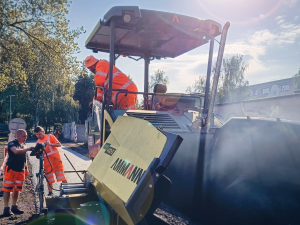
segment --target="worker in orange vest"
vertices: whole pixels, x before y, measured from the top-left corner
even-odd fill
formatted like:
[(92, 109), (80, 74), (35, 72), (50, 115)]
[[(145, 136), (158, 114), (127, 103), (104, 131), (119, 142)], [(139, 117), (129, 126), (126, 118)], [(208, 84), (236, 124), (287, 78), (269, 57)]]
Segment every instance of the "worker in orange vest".
[[(5, 174), (3, 180), (3, 185), (2, 187), (4, 203), (4, 211), (2, 216), (6, 217), (10, 216), (14, 214), (22, 214), (25, 212), (19, 209), (18, 210), (17, 202), (25, 180), (25, 175), (26, 153), (28, 151), (32, 151), (34, 147), (24, 149), (24, 145), (27, 138), (27, 133), (24, 129), (19, 129), (16, 133), (16, 139), (8, 143), (8, 157), (5, 168)], [(10, 196), (10, 192), (13, 192), (12, 197), (12, 204), (11, 211), (9, 205), (8, 207)]]
[[(91, 72), (95, 73), (94, 81), (96, 86), (102, 86), (106, 89), (108, 89), (109, 81), (109, 62), (105, 60), (98, 60), (92, 56), (88, 56), (85, 60), (85, 65)], [(117, 67), (113, 66), (113, 74), (112, 89), (125, 89), (129, 91), (136, 92), (138, 91), (136, 86), (125, 74), (120, 71)], [(132, 94), (120, 93), (118, 96), (118, 102), (116, 102), (117, 91), (112, 91), (112, 101), (114, 105), (118, 104), (120, 109), (136, 109), (137, 94)], [(100, 101), (102, 100), (103, 92), (99, 87), (97, 90), (97, 95), (96, 99)]]
[[(55, 183), (54, 176), (53, 172), (55, 174), (57, 182), (58, 181), (62, 181), (63, 183), (67, 183), (67, 180), (65, 176), (64, 169), (61, 158), (60, 154), (57, 148), (61, 146), (61, 143), (56, 139), (54, 135), (50, 134), (46, 135), (44, 130), (41, 126), (37, 126), (34, 131), (36, 136), (38, 137), (37, 143), (45, 143), (46, 145), (45, 149), (49, 160), (47, 158), (45, 152), (44, 155), (44, 167), (46, 175), (48, 188), (49, 193), (48, 196), (52, 196), (52, 187), (49, 185)], [(52, 168), (49, 162), (50, 161), (52, 165)]]

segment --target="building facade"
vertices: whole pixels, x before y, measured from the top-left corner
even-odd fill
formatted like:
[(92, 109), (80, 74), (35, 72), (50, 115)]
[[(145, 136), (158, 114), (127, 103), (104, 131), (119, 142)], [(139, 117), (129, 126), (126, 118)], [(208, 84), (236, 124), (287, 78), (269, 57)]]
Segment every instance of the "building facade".
[(268, 97), (282, 96), (287, 95), (295, 94), (294, 89), (294, 83), (293, 78), (289, 78), (285, 79), (269, 82), (254, 85), (250, 85), (249, 87), (250, 91), (250, 99), (256, 99)]

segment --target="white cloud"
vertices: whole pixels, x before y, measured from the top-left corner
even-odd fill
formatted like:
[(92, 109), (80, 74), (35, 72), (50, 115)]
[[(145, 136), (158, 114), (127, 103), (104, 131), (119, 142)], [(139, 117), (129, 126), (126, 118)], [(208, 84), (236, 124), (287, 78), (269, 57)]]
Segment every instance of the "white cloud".
[[(249, 65), (247, 73), (247, 79), (251, 79), (257, 76), (261, 72), (271, 71), (270, 67), (265, 64), (261, 59), (262, 56), (266, 55), (269, 49), (274, 48), (281, 47), (295, 43), (300, 36), (300, 24), (288, 23), (284, 21), (284, 15), (276, 18), (279, 24), (277, 30), (273, 31), (266, 29), (257, 31), (243, 40), (240, 40), (233, 43), (228, 43), (225, 48), (225, 57), (237, 54), (244, 55), (245, 62)], [(155, 70), (160, 69), (164, 70), (169, 77), (170, 81), (169, 90), (171, 92), (185, 91), (186, 87), (194, 83), (195, 79), (197, 79), (199, 75), (206, 75), (206, 70), (201, 69), (202, 74), (198, 72), (199, 66), (206, 66), (208, 54), (195, 55), (191, 55), (188, 53), (178, 57), (178, 58), (151, 62), (151, 69), (150, 74)], [(217, 54), (214, 52), (214, 61), (216, 61)], [(275, 69), (276, 63), (271, 63), (275, 65), (271, 67)], [(269, 64), (272, 62), (265, 62)], [(268, 79), (266, 76), (264, 79)]]
[(261, 14), (256, 17), (251, 17), (246, 20), (246, 21), (252, 23), (250, 22), (255, 22), (260, 19), (265, 17), (267, 15)]
[(282, 20), (280, 20), (276, 23), (280, 24), (284, 23), (284, 22), (283, 18)]
[(300, 37), (300, 24), (284, 23), (285, 24), (281, 24), (280, 27), (282, 30), (277, 35), (277, 42), (276, 40), (274, 44), (281, 44), (279, 45), (288, 44), (292, 44), (296, 42), (296, 39)]
[[(278, 62), (264, 61), (262, 60), (262, 56), (266, 56), (271, 48), (285, 47), (286, 45), (290, 45), (294, 43), (298, 43), (300, 38), (300, 24), (287, 23), (283, 21), (283, 22), (279, 24), (276, 30), (265, 29), (256, 31), (241, 40), (227, 44), (225, 48), (225, 57), (228, 57), (232, 55), (239, 54), (244, 55), (245, 62), (250, 65), (247, 71), (246, 78), (251, 82), (256, 81), (253, 83), (268, 81), (270, 78), (268, 74), (272, 75), (272, 79), (276, 78), (280, 79), (280, 75), (275, 75), (274, 73), (278, 68)], [(206, 69), (208, 58), (208, 54), (201, 54), (193, 55), (189, 52), (174, 59), (166, 59), (151, 61), (149, 74), (152, 74), (154, 70), (160, 69), (164, 71), (169, 78), (170, 84), (168, 87), (168, 92), (184, 92), (186, 88), (194, 83), (198, 76), (202, 75), (206, 76)], [(140, 83), (139, 87), (142, 91), (142, 82), (143, 76), (138, 77), (134, 77), (134, 81)], [(215, 51), (214, 56), (214, 63), (216, 60), (217, 54)], [(276, 19), (278, 21), (283, 20), (284, 16)], [(143, 64), (140, 64), (140, 70), (142, 71)], [(214, 50), (218, 50), (217, 45)], [(134, 74), (134, 72), (130, 72), (130, 74)]]
[(298, 15), (294, 17), (294, 20), (298, 20), (299, 16)]
[(285, 0), (284, 3), (285, 4), (289, 6), (289, 7), (293, 7), (294, 6), (297, 4), (298, 0)]
[(283, 14), (282, 16), (278, 16), (274, 19), (277, 20), (281, 20), (285, 18), (285, 16)]
[(270, 41), (275, 39), (276, 37), (277, 36), (269, 31), (270, 30), (265, 29), (263, 30), (257, 31), (252, 35), (249, 38), (248, 42), (252, 45), (257, 46), (265, 44), (268, 44)]
[(272, 32), (268, 30), (267, 29), (255, 32), (250, 38), (250, 43), (256, 45), (278, 46), (282, 46), (286, 44), (292, 44), (296, 42), (296, 39), (300, 37), (300, 24), (296, 24), (283, 22), (279, 24), (279, 30), (276, 32)]
[(271, 31), (267, 29), (261, 30), (255, 32), (246, 39), (237, 41), (237, 42), (226, 45), (225, 53), (231, 55), (235, 54), (239, 54), (244, 55), (245, 58), (251, 58), (246, 62), (249, 64), (249, 68), (247, 72), (247, 76), (248, 78), (254, 75), (255, 73), (264, 71), (269, 70), (260, 59), (260, 57), (267, 54), (269, 48), (274, 48), (281, 47), (292, 44), (296, 43), (297, 39), (300, 39), (300, 24), (287, 23), (283, 20), (284, 16), (281, 16), (276, 18), (277, 21), (281, 21), (277, 30), (278, 31)]
[(229, 44), (228, 43), (225, 50), (226, 54), (231, 55), (239, 54), (244, 56), (245, 57), (247, 56), (251, 58), (245, 63), (249, 64), (249, 68), (248, 69), (247, 74), (255, 73), (256, 72), (263, 71), (267, 70), (267, 69), (259, 59), (260, 56), (264, 55), (266, 50), (264, 46), (263, 46), (252, 44), (246, 41), (241, 41), (235, 43)]
[[(206, 66), (208, 61), (208, 54), (195, 55), (185, 54), (173, 59), (171, 59), (151, 62), (150, 67), (150, 74), (155, 70), (160, 69), (164, 71), (169, 78), (170, 84), (168, 92), (184, 92), (187, 87), (193, 84), (195, 80), (198, 76), (202, 75), (206, 75), (206, 69), (205, 74), (198, 72), (197, 69), (200, 66)], [(213, 55), (216, 57), (216, 54)]]
[(235, 54), (250, 55), (256, 58), (260, 55), (264, 55), (265, 54), (265, 50), (264, 47), (260, 46), (256, 46), (254, 45), (248, 44), (242, 41), (231, 44), (227, 44), (226, 49), (226, 54)]

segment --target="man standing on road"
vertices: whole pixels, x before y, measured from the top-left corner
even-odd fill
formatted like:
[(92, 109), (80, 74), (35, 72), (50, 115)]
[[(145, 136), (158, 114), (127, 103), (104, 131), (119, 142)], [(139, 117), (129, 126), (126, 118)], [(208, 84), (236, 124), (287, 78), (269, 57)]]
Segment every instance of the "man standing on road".
[[(50, 134), (47, 135), (42, 127), (38, 126), (37, 126), (34, 131), (38, 139), (37, 143), (45, 143), (46, 146), (45, 149), (47, 153), (48, 158), (47, 159), (45, 152), (44, 155), (44, 167), (46, 175), (45, 175), (48, 181), (47, 184), (49, 193), (48, 196), (52, 196), (52, 187), (49, 185), (55, 183), (53, 172), (55, 174), (57, 182), (62, 181), (63, 183), (67, 183), (67, 181), (64, 173), (64, 169), (59, 151), (58, 151), (57, 147), (61, 147), (61, 143), (56, 139), (54, 135)], [(51, 165), (50, 166), (49, 159), (51, 163)]]
[[(14, 214), (22, 214), (25, 212), (17, 208), (17, 203), (19, 196), (19, 192), (22, 191), (22, 187), (25, 180), (25, 176), (26, 152), (31, 151), (33, 147), (24, 149), (24, 145), (27, 138), (27, 133), (24, 129), (19, 129), (16, 134), (17, 138), (15, 140), (8, 142), (8, 158), (6, 163), (2, 191), (3, 189), (4, 209), (3, 216), (10, 216)], [(10, 192), (12, 192), (12, 204), (11, 211), (9, 205), (8, 207), (10, 196)]]

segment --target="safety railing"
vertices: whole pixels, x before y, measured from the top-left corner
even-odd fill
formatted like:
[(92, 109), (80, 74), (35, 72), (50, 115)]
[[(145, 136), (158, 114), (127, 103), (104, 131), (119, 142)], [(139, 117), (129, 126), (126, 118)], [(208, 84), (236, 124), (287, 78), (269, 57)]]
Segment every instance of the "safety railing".
[[(115, 101), (117, 103), (118, 101), (119, 95), (123, 93), (128, 94), (148, 95), (152, 96), (152, 104), (153, 102), (153, 96), (172, 97), (181, 98), (192, 99), (190, 98), (199, 99), (199, 108), (197, 111), (201, 114), (203, 109), (202, 104), (202, 98), (206, 97), (205, 96), (204, 94), (181, 94), (161, 93), (155, 93), (137, 92), (129, 91), (125, 89), (112, 89), (111, 91), (117, 91)], [(106, 94), (107, 96), (108, 89), (106, 89), (102, 86), (96, 86), (95, 97), (96, 100), (97, 93), (97, 89), (100, 88), (103, 92), (103, 99), (105, 99)], [(152, 107), (148, 107), (148, 102), (146, 106), (144, 103), (144, 110), (153, 110)], [(120, 107), (119, 104), (116, 104), (115, 105), (113, 105), (113, 109), (117, 110)], [(105, 101), (104, 104), (106, 103)]]

